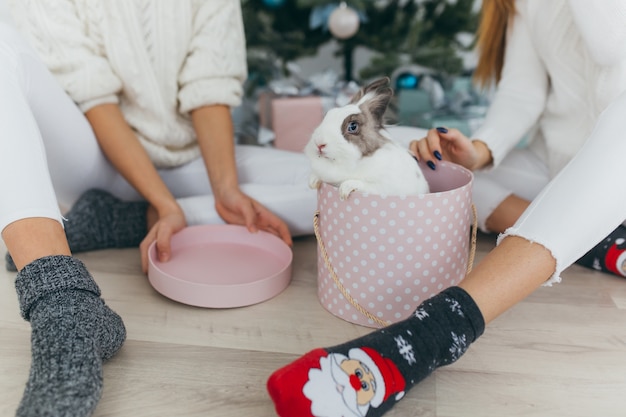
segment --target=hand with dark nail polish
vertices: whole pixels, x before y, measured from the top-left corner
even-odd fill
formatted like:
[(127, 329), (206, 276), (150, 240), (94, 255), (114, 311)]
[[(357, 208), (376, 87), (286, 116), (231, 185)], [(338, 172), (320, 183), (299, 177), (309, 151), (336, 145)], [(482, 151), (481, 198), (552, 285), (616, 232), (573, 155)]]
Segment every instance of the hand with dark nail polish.
[(436, 151), (433, 152), (433, 154), (437, 159), (441, 161), (442, 160), (442, 156), (440, 152), (436, 150)]
[(432, 161), (427, 161), (427, 164), (430, 169), (435, 170), (436, 168), (435, 163)]
[(436, 130), (441, 133), (448, 133), (448, 129), (444, 127), (437, 127)]

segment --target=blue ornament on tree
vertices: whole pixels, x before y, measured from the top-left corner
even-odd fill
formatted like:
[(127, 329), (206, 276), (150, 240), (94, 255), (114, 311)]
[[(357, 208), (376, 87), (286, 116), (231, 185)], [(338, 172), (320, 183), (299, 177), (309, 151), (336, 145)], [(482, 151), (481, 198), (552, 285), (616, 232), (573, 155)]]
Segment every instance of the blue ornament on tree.
[(410, 73), (403, 73), (398, 76), (396, 80), (396, 89), (403, 90), (416, 89), (418, 85), (419, 81), (419, 77), (414, 74)]
[(278, 8), (284, 5), (286, 1), (287, 0), (263, 0), (264, 5), (271, 8)]

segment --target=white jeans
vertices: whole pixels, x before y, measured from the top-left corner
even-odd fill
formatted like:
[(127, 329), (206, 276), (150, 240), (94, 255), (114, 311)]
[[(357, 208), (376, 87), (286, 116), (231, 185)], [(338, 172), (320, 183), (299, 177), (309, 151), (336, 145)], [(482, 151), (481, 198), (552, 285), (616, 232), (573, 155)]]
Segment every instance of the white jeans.
[[(104, 189), (124, 200), (138, 200), (140, 196), (109, 163), (99, 147), (88, 121), (62, 89), (35, 53), (12, 28), (0, 23), (0, 176), (0, 230), (13, 221), (29, 217), (46, 217), (61, 221), (61, 208), (70, 207), (82, 193), (91, 188)], [(316, 207), (316, 192), (308, 187), (309, 163), (304, 154), (251, 146), (237, 146), (236, 157), (239, 180), (243, 191), (266, 206), (285, 221), (294, 235), (309, 234), (313, 232), (313, 217)], [(182, 207), (189, 225), (223, 222), (216, 212), (208, 178), (202, 159), (198, 159), (181, 167), (159, 171), (161, 176)]]
[(498, 238), (498, 241), (509, 235), (515, 235), (541, 244), (550, 250), (557, 264), (555, 273), (548, 283), (560, 281), (560, 273), (604, 238), (626, 219), (626, 181), (621, 172), (626, 156), (626, 92), (620, 95), (600, 116), (592, 133), (578, 153), (555, 178), (546, 185), (516, 223)]

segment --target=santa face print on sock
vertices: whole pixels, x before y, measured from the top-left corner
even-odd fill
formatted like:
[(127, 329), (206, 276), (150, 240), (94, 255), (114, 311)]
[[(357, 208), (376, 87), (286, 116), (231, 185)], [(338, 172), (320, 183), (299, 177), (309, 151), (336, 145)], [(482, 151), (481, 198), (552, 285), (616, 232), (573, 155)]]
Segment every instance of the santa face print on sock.
[(616, 229), (581, 258), (576, 263), (599, 271), (608, 272), (619, 276), (626, 277), (626, 227), (620, 224)]
[(617, 238), (613, 244), (608, 247), (605, 259), (605, 265), (607, 269), (617, 275), (626, 276), (626, 239), (622, 238)]
[(365, 417), (371, 407), (376, 409), (393, 394), (398, 401), (404, 394), (405, 381), (395, 364), (387, 358), (383, 358), (376, 350), (367, 347), (350, 349), (348, 356), (338, 353), (331, 353), (324, 355), (320, 349), (319, 368), (312, 368), (308, 375), (309, 379), (304, 386), (303, 393), (311, 402), (311, 410), (314, 415), (327, 415), (331, 410), (334, 416), (338, 410), (343, 410), (345, 416)]
[(277, 414), (282, 417), (380, 417), (392, 408), (402, 398), (409, 389), (429, 375), (436, 367), (453, 363), (484, 330), (484, 321), (478, 308), (469, 295), (460, 287), (451, 287), (422, 303), (413, 316), (404, 320), (343, 344), (327, 348), (317, 348), (273, 373), (268, 380), (267, 388), (275, 404)]

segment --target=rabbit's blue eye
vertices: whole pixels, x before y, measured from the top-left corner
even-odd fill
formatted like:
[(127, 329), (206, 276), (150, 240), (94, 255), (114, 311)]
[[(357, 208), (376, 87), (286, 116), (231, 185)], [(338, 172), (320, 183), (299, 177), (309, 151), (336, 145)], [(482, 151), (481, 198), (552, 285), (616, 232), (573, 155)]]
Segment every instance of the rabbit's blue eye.
[(356, 121), (352, 121), (348, 123), (347, 128), (347, 132), (350, 133), (357, 133), (359, 126), (359, 125)]

